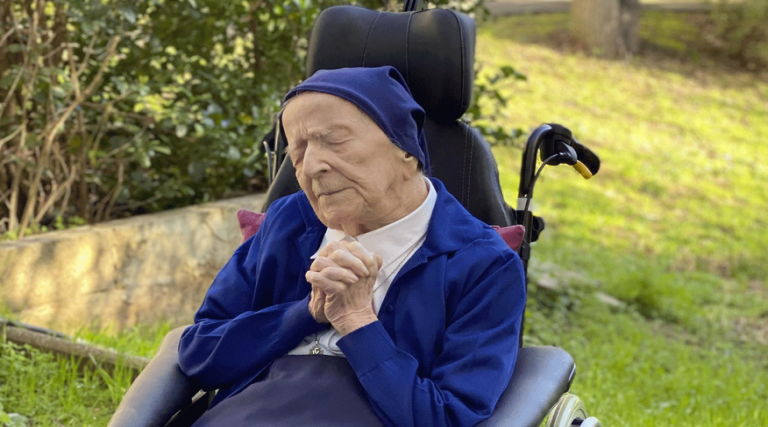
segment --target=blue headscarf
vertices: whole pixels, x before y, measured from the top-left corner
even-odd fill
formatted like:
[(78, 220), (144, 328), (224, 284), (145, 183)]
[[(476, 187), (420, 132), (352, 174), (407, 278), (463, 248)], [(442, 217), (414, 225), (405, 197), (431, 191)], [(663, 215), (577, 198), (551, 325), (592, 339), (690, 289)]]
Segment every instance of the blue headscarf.
[(372, 68), (346, 68), (331, 70), (320, 70), (287, 93), (284, 102), (303, 92), (319, 92), (337, 96), (354, 104), (370, 117), (396, 146), (417, 158), (421, 164), (423, 173), (430, 177), (431, 171), (426, 140), (423, 129), (425, 117), (425, 113), (421, 106), (415, 101), (404, 79), (396, 68), (389, 66)]

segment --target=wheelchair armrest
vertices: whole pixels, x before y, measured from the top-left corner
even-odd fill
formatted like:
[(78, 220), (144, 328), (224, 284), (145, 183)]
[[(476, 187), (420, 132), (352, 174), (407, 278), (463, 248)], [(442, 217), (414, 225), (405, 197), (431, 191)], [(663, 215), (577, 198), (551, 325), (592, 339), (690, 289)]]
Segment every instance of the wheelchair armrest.
[(509, 384), (502, 395), (492, 416), (478, 425), (484, 427), (499, 426), (538, 427), (548, 412), (568, 390), (575, 371), (575, 365), (573, 359), (565, 350), (555, 347), (528, 347), (520, 349), (514, 371)]
[(156, 355), (136, 379), (123, 398), (107, 427), (163, 427), (176, 412), (190, 405), (192, 397), (200, 390), (195, 384), (180, 371), (178, 364), (178, 345), (180, 337), (185, 327), (180, 327), (169, 332), (165, 337)]

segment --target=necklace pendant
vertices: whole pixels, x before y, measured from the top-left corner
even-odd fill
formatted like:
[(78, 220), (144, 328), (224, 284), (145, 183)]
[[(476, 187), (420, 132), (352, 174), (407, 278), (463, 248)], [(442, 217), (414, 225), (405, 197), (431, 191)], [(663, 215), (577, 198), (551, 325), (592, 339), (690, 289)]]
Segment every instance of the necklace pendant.
[(322, 349), (319, 345), (315, 345), (312, 349), (311, 347), (309, 354), (314, 355), (321, 355), (323, 354), (323, 350)]

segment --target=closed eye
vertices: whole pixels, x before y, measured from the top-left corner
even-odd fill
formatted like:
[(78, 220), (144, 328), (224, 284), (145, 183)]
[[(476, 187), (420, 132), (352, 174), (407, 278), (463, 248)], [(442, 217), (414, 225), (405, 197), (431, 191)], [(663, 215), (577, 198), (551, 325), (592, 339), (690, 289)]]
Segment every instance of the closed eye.
[(306, 142), (297, 142), (299, 143), (294, 143), (286, 146), (284, 150), (284, 154), (288, 155), (292, 160), (294, 164), (295, 164), (303, 158), (304, 149), (301, 148), (306, 146)]

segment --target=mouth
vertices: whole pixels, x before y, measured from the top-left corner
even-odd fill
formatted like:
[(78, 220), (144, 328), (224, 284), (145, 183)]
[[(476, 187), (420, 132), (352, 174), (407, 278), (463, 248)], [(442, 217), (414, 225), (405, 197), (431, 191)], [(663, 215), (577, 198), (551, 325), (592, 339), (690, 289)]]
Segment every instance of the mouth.
[(317, 195), (318, 197), (329, 196), (336, 194), (344, 190), (345, 189), (338, 189), (340, 190), (326, 191), (322, 192)]

